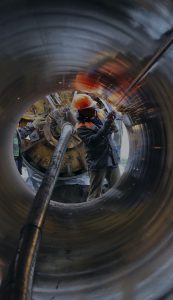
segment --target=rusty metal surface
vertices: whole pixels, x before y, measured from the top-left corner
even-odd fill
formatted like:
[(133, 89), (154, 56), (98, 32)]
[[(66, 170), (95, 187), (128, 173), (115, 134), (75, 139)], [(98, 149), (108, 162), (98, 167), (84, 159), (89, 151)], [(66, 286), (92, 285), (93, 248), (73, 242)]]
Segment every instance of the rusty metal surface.
[[(130, 158), (125, 172), (117, 190), (112, 190), (102, 198), (89, 203), (77, 204), (63, 204), (51, 202), (47, 217), (39, 256), (36, 266), (33, 295), (33, 300), (47, 300), (51, 299), (64, 300), (95, 300), (132, 299), (136, 300), (157, 299), (164, 297), (171, 297), (173, 264), (172, 257), (172, 203), (172, 165), (173, 161), (172, 146), (172, 130), (173, 118), (172, 113), (173, 93), (172, 46), (148, 75), (142, 85), (127, 98), (123, 100), (121, 110), (127, 113), (129, 117), (128, 129), (130, 140)], [(3, 277), (8, 264), (14, 251), (20, 229), (26, 218), (34, 196), (17, 173), (12, 154), (12, 139), (16, 123), (31, 103), (43, 96), (65, 89), (89, 90), (108, 98), (115, 106), (122, 93), (147, 63), (153, 54), (159, 47), (173, 26), (172, 21), (173, 6), (172, 1), (103, 1), (65, 1), (61, 4), (50, 1), (17, 1), (2, 0), (0, 4), (0, 42), (1, 46), (0, 57), (1, 72), (0, 77), (0, 137), (1, 141), (0, 174), (0, 255), (1, 277)]]
[[(70, 110), (71, 106), (71, 102), (72, 96), (67, 92), (60, 92), (61, 100), (61, 104), (58, 103), (52, 107), (47, 99), (40, 100), (36, 101), (33, 105), (29, 107), (22, 117), (20, 123), (22, 127), (26, 125), (28, 121), (32, 122), (35, 119), (41, 116), (44, 120), (44, 124), (40, 127), (35, 129), (33, 133), (30, 136), (23, 139), (21, 145), (22, 145), (21, 150), (24, 158), (27, 164), (31, 168), (35, 170), (35, 173), (41, 172), (43, 176), (49, 165), (53, 152), (58, 141), (59, 141), (62, 124), (67, 121), (72, 123), (75, 127), (76, 122), (75, 113)], [(82, 142), (75, 132), (74, 132), (69, 141), (66, 153), (62, 163), (60, 174), (61, 177), (70, 177), (76, 174), (81, 174), (86, 170), (85, 153), (84, 148)], [(55, 95), (51, 95), (49, 98), (53, 97)]]

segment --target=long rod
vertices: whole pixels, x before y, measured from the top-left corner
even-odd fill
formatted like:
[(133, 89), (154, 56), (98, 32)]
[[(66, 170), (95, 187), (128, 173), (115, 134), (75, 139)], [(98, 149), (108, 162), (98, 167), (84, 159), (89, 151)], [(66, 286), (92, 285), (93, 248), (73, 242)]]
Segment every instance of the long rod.
[(136, 77), (131, 83), (128, 88), (124, 91), (123, 95), (118, 102), (117, 107), (124, 99), (124, 98), (128, 96), (129, 94), (140, 81), (144, 78), (154, 65), (162, 56), (168, 48), (172, 45), (173, 41), (173, 34), (172, 31), (170, 35), (165, 42), (153, 55), (149, 61), (146, 65), (140, 72)]
[(53, 189), (60, 171), (61, 163), (63, 159), (68, 143), (72, 133), (73, 128), (70, 123), (65, 123), (62, 129), (61, 136), (56, 147), (49, 166), (41, 185), (36, 195), (30, 212), (26, 224), (23, 228), (21, 232), (21, 236), (19, 242), (17, 252), (13, 266), (13, 286), (12, 291), (10, 295), (9, 300), (30, 300), (32, 291), (33, 275), (41, 238), (41, 232), (44, 222), (47, 210), (50, 200)]

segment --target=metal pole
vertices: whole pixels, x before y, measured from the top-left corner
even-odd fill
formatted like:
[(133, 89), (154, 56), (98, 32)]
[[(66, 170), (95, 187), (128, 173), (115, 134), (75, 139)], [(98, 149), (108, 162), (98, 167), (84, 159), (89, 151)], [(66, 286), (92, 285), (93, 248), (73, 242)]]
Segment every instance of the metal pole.
[(172, 45), (173, 41), (173, 34), (171, 31), (171, 33), (165, 42), (153, 55), (149, 61), (146, 65), (136, 77), (129, 86), (124, 92), (122, 97), (120, 99), (117, 105), (117, 109), (118, 107), (118, 106), (124, 99), (124, 98), (128, 96), (129, 92), (131, 92), (136, 85), (144, 78), (154, 65), (162, 56), (168, 48)]
[(44, 222), (47, 210), (55, 183), (59, 174), (60, 169), (62, 160), (72, 133), (73, 129), (72, 125), (69, 123), (65, 123), (62, 129), (61, 136), (56, 147), (49, 166), (41, 185), (36, 195), (30, 212), (26, 224), (21, 231), (21, 235), (18, 246), (17, 251), (13, 265), (12, 272), (13, 277), (11, 290), (10, 297), (8, 295), (8, 300), (30, 300), (31, 298), (33, 278), (35, 264), (39, 248), (41, 237), (41, 232)]

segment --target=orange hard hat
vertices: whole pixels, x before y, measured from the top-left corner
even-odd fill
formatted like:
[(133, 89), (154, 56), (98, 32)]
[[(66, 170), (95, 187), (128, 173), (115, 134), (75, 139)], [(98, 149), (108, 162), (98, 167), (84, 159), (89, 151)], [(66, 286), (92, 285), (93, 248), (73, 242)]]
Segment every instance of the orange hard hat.
[(88, 108), (95, 106), (95, 102), (89, 95), (85, 94), (78, 94), (74, 96), (72, 103), (72, 107), (75, 109), (80, 110)]

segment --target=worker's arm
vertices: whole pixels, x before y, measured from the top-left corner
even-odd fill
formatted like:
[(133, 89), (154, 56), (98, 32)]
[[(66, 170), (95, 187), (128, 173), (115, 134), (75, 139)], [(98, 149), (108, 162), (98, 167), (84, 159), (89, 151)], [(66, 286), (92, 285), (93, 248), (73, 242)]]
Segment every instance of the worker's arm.
[(107, 137), (110, 133), (110, 126), (107, 125), (109, 124), (105, 122), (104, 124), (96, 133), (91, 129), (83, 127), (77, 129), (77, 133), (81, 139), (84, 143), (90, 145), (88, 144), (98, 143), (104, 139), (107, 139)]
[(77, 132), (82, 141), (87, 144), (96, 143), (105, 138), (107, 138), (107, 134), (108, 135), (112, 132), (112, 128), (114, 120), (116, 116), (115, 112), (110, 112), (112, 113), (109, 113), (105, 122), (101, 128), (95, 133), (92, 129), (84, 127), (81, 127), (77, 129)]
[(115, 111), (111, 111), (107, 116), (106, 122), (110, 123), (108, 125), (110, 134), (112, 132), (116, 132), (114, 133), (118, 132), (118, 128), (115, 121), (116, 119), (116, 115)]
[(97, 133), (94, 133), (92, 129), (85, 128), (81, 127), (82, 128), (77, 129), (77, 133), (78, 135), (84, 143), (90, 145), (88, 144), (99, 142), (99, 141), (104, 139), (106, 135), (106, 133), (102, 127)]
[(83, 142), (87, 145), (98, 143), (105, 138), (104, 132), (103, 132), (101, 128), (97, 133), (93, 133), (93, 130), (86, 128), (79, 128), (77, 131), (78, 136), (80, 137)]

